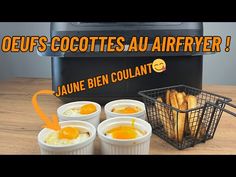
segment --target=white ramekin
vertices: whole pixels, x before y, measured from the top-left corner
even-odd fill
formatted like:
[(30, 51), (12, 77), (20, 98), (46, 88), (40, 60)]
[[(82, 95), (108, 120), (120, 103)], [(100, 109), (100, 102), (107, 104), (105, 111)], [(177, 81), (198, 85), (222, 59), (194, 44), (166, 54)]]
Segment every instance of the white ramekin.
[[(61, 106), (57, 109), (57, 114), (59, 118), (59, 121), (69, 121), (73, 120), (84, 121), (88, 122), (92, 124), (96, 127), (97, 127), (100, 122), (101, 106), (97, 103), (89, 101), (76, 101), (78, 102), (73, 102), (65, 104)], [(90, 103), (94, 104), (96, 107), (97, 111), (93, 113), (85, 115), (75, 116), (66, 116), (62, 114), (65, 112), (65, 111), (74, 107), (80, 106), (86, 104), (90, 104)]]
[[(112, 101), (106, 104), (104, 108), (105, 112), (106, 118), (107, 119), (119, 116), (126, 116), (124, 117), (130, 116), (138, 118), (145, 120), (146, 120), (146, 111), (144, 103), (136, 100), (126, 99), (122, 99), (118, 100)], [(123, 105), (128, 105), (137, 106), (141, 108), (141, 111), (136, 113), (130, 114), (121, 114), (112, 112), (112, 109), (117, 106), (121, 106)]]
[[(117, 117), (109, 119), (106, 120), (99, 124), (99, 125), (97, 129), (98, 135), (101, 141), (101, 153), (104, 154), (112, 154), (116, 155), (123, 154), (127, 154), (125, 155), (131, 154), (135, 155), (136, 154), (149, 154), (149, 150), (151, 134), (152, 134), (152, 129), (150, 124), (144, 120), (138, 118), (132, 117), (127, 117), (129, 116), (125, 117)], [(121, 125), (131, 125), (131, 123), (134, 118), (135, 122), (134, 120), (134, 126), (138, 128), (147, 132), (144, 136), (133, 139), (127, 140), (114, 139), (110, 137), (105, 136), (104, 133), (111, 128), (114, 127)]]
[(48, 155), (58, 154), (69, 155), (77, 155), (75, 154), (82, 155), (88, 155), (93, 154), (94, 150), (94, 148), (93, 144), (96, 137), (96, 128), (90, 123), (83, 121), (63, 121), (65, 122), (60, 122), (60, 124), (62, 127), (69, 126), (74, 126), (83, 128), (88, 130), (89, 131), (91, 136), (86, 140), (80, 143), (80, 142), (70, 145), (56, 145), (58, 146), (53, 145), (49, 145), (44, 142), (45, 136), (52, 132), (53, 130), (46, 128), (42, 129), (38, 135), (38, 141), (41, 153), (41, 154)]

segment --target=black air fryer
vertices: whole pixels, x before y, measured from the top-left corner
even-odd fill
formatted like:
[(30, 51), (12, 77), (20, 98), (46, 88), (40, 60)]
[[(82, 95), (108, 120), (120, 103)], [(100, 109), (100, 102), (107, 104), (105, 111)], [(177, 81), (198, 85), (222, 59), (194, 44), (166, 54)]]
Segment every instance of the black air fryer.
[[(144, 53), (134, 52), (108, 53), (104, 52), (84, 53), (73, 53), (69, 52), (61, 53), (53, 53), (49, 51), (40, 54), (46, 56), (51, 56), (52, 60), (52, 90), (57, 91), (57, 86), (78, 81), (99, 75), (105, 74), (109, 74), (112, 72), (153, 62), (156, 58), (160, 58), (164, 59), (167, 65), (167, 70), (161, 74), (154, 72), (151, 74), (144, 76), (92, 89), (88, 89), (83, 92), (79, 92), (60, 97), (63, 101), (88, 100), (95, 101), (101, 104), (103, 104), (115, 99), (127, 98), (136, 99), (141, 99), (138, 95), (138, 91), (175, 85), (179, 84), (183, 84), (202, 89), (202, 54), (193, 54), (180, 52), (178, 53), (160, 53), (148, 51)], [(99, 23), (89, 22), (90, 23), (82, 22), (61, 23), (51, 23), (51, 36), (118, 36), (124, 36), (127, 42), (133, 36), (147, 36), (150, 38), (157, 36), (199, 36), (203, 35), (203, 27), (202, 23), (196, 23), (188, 22), (184, 23), (180, 22), (117, 22), (108, 23), (106, 22)]]

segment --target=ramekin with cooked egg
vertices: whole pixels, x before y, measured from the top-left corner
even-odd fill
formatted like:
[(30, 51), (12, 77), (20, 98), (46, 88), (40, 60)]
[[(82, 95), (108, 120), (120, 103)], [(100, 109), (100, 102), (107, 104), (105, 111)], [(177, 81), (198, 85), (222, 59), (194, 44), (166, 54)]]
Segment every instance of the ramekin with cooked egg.
[(79, 155), (86, 154), (93, 154), (93, 143), (96, 137), (96, 128), (90, 123), (82, 121), (66, 121), (64, 122), (60, 122), (61, 128), (61, 129), (57, 131), (46, 128), (45, 128), (39, 132), (38, 137), (38, 142), (40, 147), (41, 153), (42, 154), (81, 154)]
[(107, 119), (119, 116), (131, 116), (139, 118), (145, 120), (146, 118), (146, 112), (144, 103), (141, 102), (136, 100), (126, 99), (122, 99), (118, 100), (112, 101), (106, 104), (104, 108), (106, 116), (106, 120)]
[(149, 150), (150, 140), (152, 132), (152, 129), (150, 124), (144, 120), (138, 118), (132, 117), (127, 117), (129, 116), (125, 117), (117, 117), (108, 119), (100, 123), (97, 129), (97, 132), (99, 137), (101, 141), (101, 150), (102, 154), (112, 154), (116, 155), (121, 154), (149, 154)]
[(77, 120), (82, 121), (86, 121), (91, 123), (96, 127), (97, 127), (100, 121), (101, 107), (98, 103), (93, 102), (89, 101), (76, 101), (78, 102), (73, 102), (60, 106), (57, 110), (57, 114), (58, 116), (60, 121)]

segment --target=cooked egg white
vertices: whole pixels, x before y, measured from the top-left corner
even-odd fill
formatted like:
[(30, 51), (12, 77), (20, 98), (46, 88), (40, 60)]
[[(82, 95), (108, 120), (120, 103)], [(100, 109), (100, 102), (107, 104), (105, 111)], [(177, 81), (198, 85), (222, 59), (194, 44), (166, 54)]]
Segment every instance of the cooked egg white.
[(63, 115), (68, 116), (76, 116), (81, 115), (80, 112), (80, 107), (74, 107), (76, 108), (72, 108), (67, 110), (63, 113)]
[(122, 125), (122, 126), (115, 127), (105, 132), (105, 136), (107, 136), (114, 139), (136, 139), (136, 138), (144, 136), (146, 133), (146, 132), (139, 129), (133, 126), (126, 125)]
[(97, 111), (96, 106), (94, 104), (90, 103), (88, 104), (86, 104), (79, 107), (74, 107), (65, 111), (63, 114), (63, 115), (68, 116), (72, 116), (70, 117), (76, 116), (80, 116), (93, 113)]
[(63, 127), (61, 130), (57, 131), (53, 131), (46, 136), (44, 140), (44, 142), (50, 145), (67, 145), (74, 144), (80, 142), (82, 142), (86, 140), (90, 137), (90, 133), (87, 131), (83, 129), (76, 127), (70, 126), (72, 127), (67, 126), (69, 127)]
[(113, 112), (121, 114), (133, 114), (141, 111), (141, 108), (137, 107), (139, 106), (126, 105), (124, 106), (118, 106), (113, 108), (112, 111)]

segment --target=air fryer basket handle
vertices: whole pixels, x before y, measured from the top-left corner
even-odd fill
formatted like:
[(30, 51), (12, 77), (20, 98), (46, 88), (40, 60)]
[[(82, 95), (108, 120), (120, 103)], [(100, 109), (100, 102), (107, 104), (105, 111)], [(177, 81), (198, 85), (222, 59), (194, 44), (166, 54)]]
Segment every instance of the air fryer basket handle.
[[(200, 118), (200, 122), (202, 122), (203, 118), (204, 115), (206, 110), (207, 106), (213, 106), (214, 108), (213, 113), (212, 113), (210, 121), (211, 122), (214, 116), (214, 114), (216, 110), (217, 109), (218, 109), (227, 113), (235, 117), (236, 117), (236, 113), (230, 111), (217, 105), (218, 103), (222, 103), (236, 109), (236, 105), (233, 104), (220, 99), (219, 99), (215, 102), (217, 103), (207, 102), (205, 103), (202, 114)], [(200, 130), (201, 125), (200, 127), (199, 125), (197, 129), (196, 133), (197, 132), (195, 136), (194, 145), (196, 144), (197, 136)], [(211, 124), (210, 122), (208, 126), (206, 132), (208, 132)], [(205, 139), (204, 141), (206, 140), (206, 136), (205, 135)]]
[[(235, 117), (236, 117), (236, 113), (230, 111), (224, 108), (220, 108), (222, 107), (216, 105), (216, 104), (210, 102), (206, 102), (205, 105), (206, 108), (208, 105), (213, 106), (213, 107), (221, 110)], [(222, 100), (218, 100), (217, 99), (218, 103), (223, 103), (231, 107), (236, 109), (236, 105), (233, 104)]]

